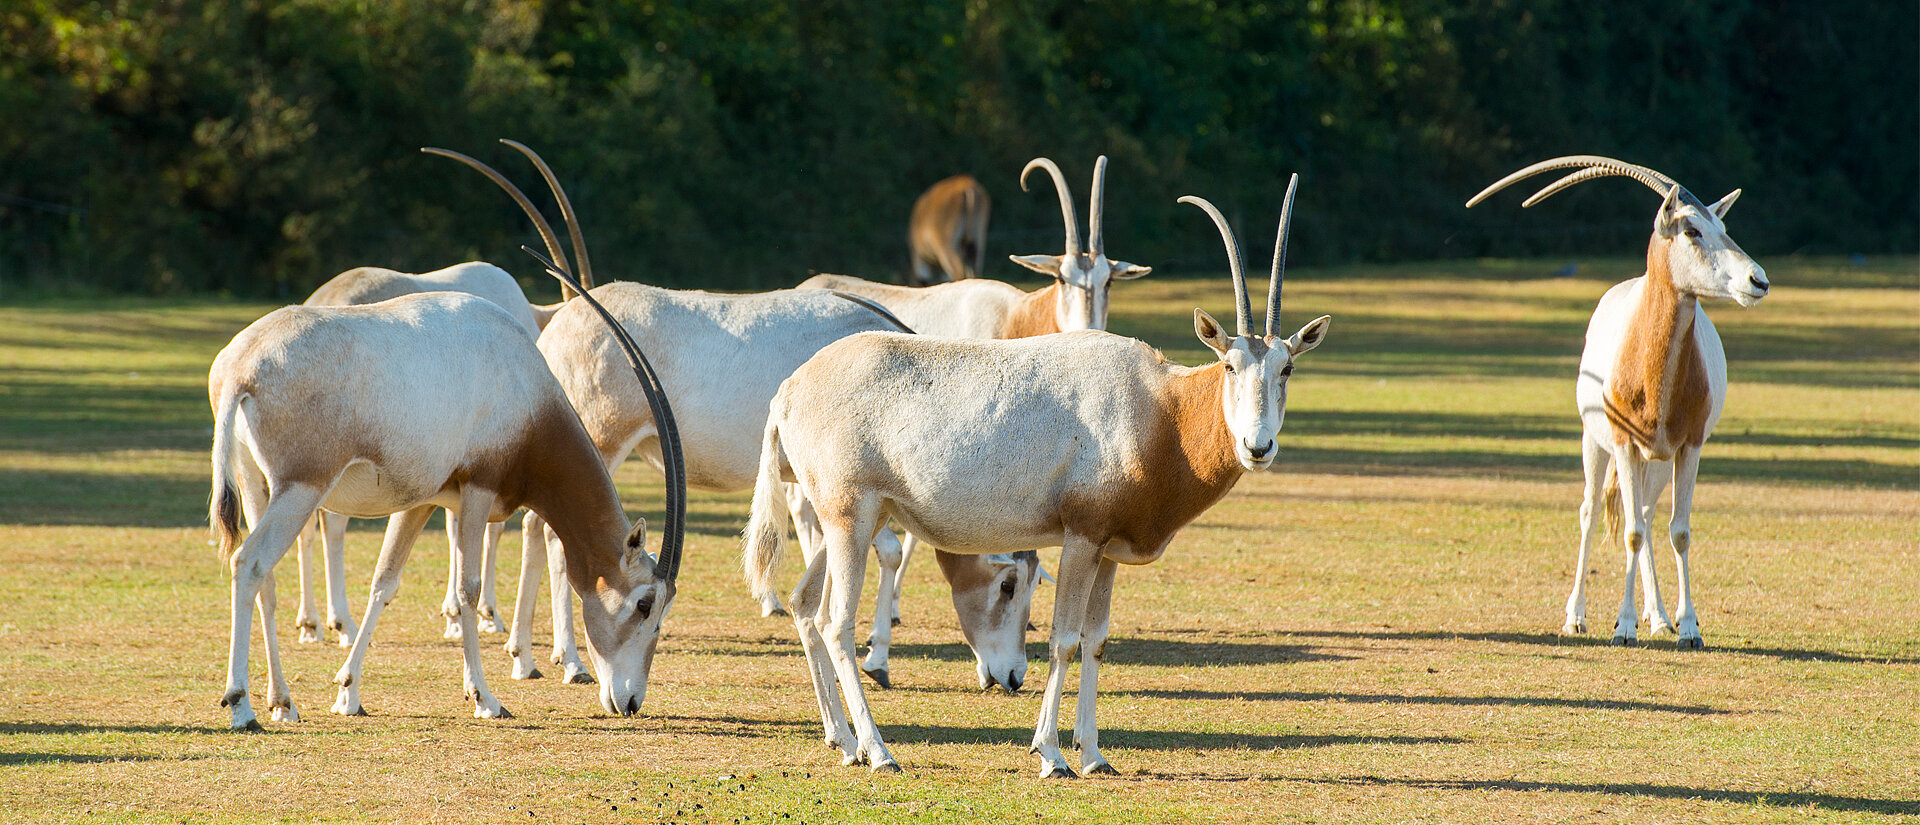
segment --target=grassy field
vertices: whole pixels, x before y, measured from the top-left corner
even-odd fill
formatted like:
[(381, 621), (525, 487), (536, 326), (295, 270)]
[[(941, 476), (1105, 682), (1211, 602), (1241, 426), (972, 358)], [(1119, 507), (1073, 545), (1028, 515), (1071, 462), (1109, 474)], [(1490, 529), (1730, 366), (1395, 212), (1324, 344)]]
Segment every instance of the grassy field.
[[(693, 495), (687, 564), (641, 718), (607, 717), (584, 686), (509, 680), (507, 660), (489, 640), (488, 678), (515, 720), (477, 721), (461, 695), (458, 647), (440, 639), (445, 534), (427, 533), (370, 658), (362, 691), (370, 718), (329, 715), (337, 647), (291, 644), (292, 565), (281, 567), (282, 634), (302, 722), (234, 735), (218, 702), (224, 671), (226, 577), (206, 532), (207, 363), (232, 334), (269, 307), (226, 303), (120, 301), (0, 307), (0, 821), (999, 822), (1769, 822), (1920, 821), (1920, 265), (1896, 258), (1866, 262), (1766, 260), (1775, 293), (1756, 308), (1711, 307), (1732, 364), (1728, 408), (1703, 462), (1693, 521), (1695, 588), (1707, 650), (1679, 651), (1669, 635), (1628, 650), (1605, 645), (1624, 554), (1609, 549), (1592, 563), (1591, 635), (1558, 633), (1572, 573), (1579, 466), (1571, 381), (1588, 312), (1609, 283), (1635, 273), (1632, 262), (1586, 264), (1575, 278), (1550, 277), (1554, 264), (1503, 262), (1292, 271), (1288, 329), (1322, 312), (1335, 317), (1328, 343), (1301, 361), (1275, 471), (1252, 478), (1182, 534), (1159, 564), (1121, 572), (1100, 702), (1104, 749), (1121, 777), (1042, 783), (1026, 750), (1040, 696), (980, 693), (934, 565), (921, 560), (904, 598), (890, 691), (869, 693), (904, 775), (873, 777), (824, 748), (792, 624), (757, 616), (735, 561), (747, 495)], [(1113, 327), (1198, 363), (1190, 307), (1231, 313), (1227, 281), (1151, 278), (1115, 290)], [(631, 463), (618, 476), (630, 510), (658, 518), (658, 475)], [(378, 526), (357, 523), (348, 557), (356, 592), (371, 569)], [(1031, 685), (1043, 684), (1044, 634), (1033, 634)], [(517, 572), (518, 536), (510, 533), (503, 576)], [(1673, 601), (1671, 555), (1661, 547), (1661, 579)], [(1043, 586), (1034, 614), (1044, 627), (1052, 592)]]

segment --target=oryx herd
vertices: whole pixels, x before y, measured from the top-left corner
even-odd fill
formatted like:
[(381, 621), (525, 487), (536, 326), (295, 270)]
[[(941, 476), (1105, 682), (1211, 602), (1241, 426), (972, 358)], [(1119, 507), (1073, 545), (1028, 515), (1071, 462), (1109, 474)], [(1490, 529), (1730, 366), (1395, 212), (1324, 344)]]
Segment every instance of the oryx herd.
[[(484, 173), (528, 213), (546, 248), (531, 252), (563, 286), (560, 304), (535, 306), (505, 270), (477, 261), (423, 274), (357, 268), (240, 331), (212, 362), (208, 390), (214, 417), (210, 519), (232, 572), (230, 646), (225, 697), (233, 729), (260, 728), (248, 694), (251, 624), (259, 611), (272, 719), (299, 719), (276, 640), (274, 567), (297, 542), (301, 548), (300, 639), (320, 640), (311, 549), (324, 547), (328, 626), (350, 652), (336, 677), (335, 713), (364, 714), (357, 688), (382, 608), (394, 597), (410, 549), (435, 507), (446, 508), (452, 556), (445, 631), (462, 642), (464, 687), (480, 718), (509, 717), (482, 677), (480, 629), (500, 630), (492, 589), (494, 551), (505, 521), (523, 507), (523, 561), (508, 643), (513, 679), (540, 677), (529, 640), (541, 570), (550, 574), (555, 662), (568, 682), (596, 683), (603, 711), (636, 714), (681, 567), (687, 489), (754, 492), (741, 557), (751, 593), (766, 616), (792, 611), (827, 740), (848, 763), (898, 771), (866, 700), (861, 675), (890, 686), (887, 654), (903, 567), (918, 542), (934, 548), (982, 686), (1019, 690), (1026, 678), (1025, 641), (1041, 548), (1060, 547), (1044, 696), (1031, 745), (1047, 778), (1114, 771), (1099, 749), (1094, 707), (1118, 565), (1154, 563), (1179, 531), (1228, 494), (1242, 474), (1273, 466), (1295, 362), (1327, 339), (1327, 314), (1288, 332), (1280, 322), (1288, 230), (1298, 177), (1289, 180), (1282, 202), (1263, 323), (1257, 327), (1236, 234), (1211, 202), (1187, 195), (1221, 233), (1236, 299), (1233, 331), (1196, 307), (1194, 333), (1216, 356), (1204, 367), (1176, 365), (1143, 342), (1105, 332), (1112, 283), (1147, 275), (1150, 268), (1108, 258), (1103, 216), (1107, 158), (1094, 163), (1085, 244), (1064, 173), (1046, 157), (1026, 164), (1051, 176), (1066, 226), (1063, 253), (1009, 257), (1054, 282), (1032, 293), (982, 277), (988, 195), (970, 176), (940, 181), (912, 207), (911, 270), (906, 287), (826, 274), (774, 293), (728, 294), (595, 282), (580, 224), (556, 176), (531, 148), (505, 140), (535, 165), (559, 205), (573, 254), (525, 194), (500, 173), (465, 154), (426, 148)], [(1663, 173), (1608, 158), (1572, 155), (1531, 165), (1486, 188), (1466, 205), (1543, 170), (1573, 169), (1524, 205), (1599, 176), (1631, 176), (1661, 195), (1642, 276), (1613, 287), (1593, 314), (1576, 384), (1586, 471), (1577, 570), (1584, 571), (1603, 511), (1625, 525), (1626, 585), (1613, 641), (1636, 641), (1635, 572), (1652, 632), (1676, 631), (1682, 646), (1702, 646), (1688, 578), (1689, 511), (1699, 454), (1725, 400), (1726, 357), (1699, 298), (1756, 303), (1769, 289), (1764, 273), (1728, 236), (1723, 220), (1739, 190), (1708, 206)], [(347, 516), (389, 519), (363, 617), (348, 617), (341, 541)], [(628, 522), (611, 473), (636, 451), (667, 479), (659, 551), (648, 553), (646, 521)], [(1680, 605), (1670, 620), (1654, 579), (1649, 522), (1669, 476), (1675, 486), (1670, 538), (1678, 566)], [(869, 655), (856, 660), (855, 625), (870, 547), (881, 565)], [(776, 562), (791, 529), (806, 564), (785, 606), (775, 592)], [(1059, 743), (1060, 706), (1073, 660), (1080, 665), (1071, 766)], [(1577, 571), (1564, 631), (1585, 632), (1585, 577)], [(583, 662), (572, 631), (576, 594), (587, 643)]]

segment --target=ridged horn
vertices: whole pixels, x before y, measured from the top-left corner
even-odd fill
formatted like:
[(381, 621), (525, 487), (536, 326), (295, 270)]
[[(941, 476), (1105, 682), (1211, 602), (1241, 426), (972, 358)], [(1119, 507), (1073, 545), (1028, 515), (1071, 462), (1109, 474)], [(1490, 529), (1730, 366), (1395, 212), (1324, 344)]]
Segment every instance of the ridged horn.
[(1679, 199), (1704, 210), (1705, 205), (1671, 177), (1646, 167), (1602, 156), (1588, 155), (1573, 155), (1538, 162), (1510, 174), (1482, 190), (1467, 202), (1466, 206), (1470, 208), (1489, 196), (1521, 180), (1543, 172), (1574, 167), (1583, 167), (1578, 171), (1568, 175), (1547, 186), (1525, 201), (1523, 206), (1530, 206), (1576, 184), (1602, 177), (1623, 176), (1639, 181), (1665, 199), (1670, 189), (1679, 188)]
[[(502, 188), (525, 212), (534, 223), (553, 259), (560, 262), (564, 270), (567, 259), (562, 250), (557, 236), (550, 225), (522, 191), (493, 168), (467, 155), (449, 150), (432, 147), (422, 147), (423, 153), (445, 157), (458, 161), (480, 172)], [(564, 299), (569, 300), (574, 297), (573, 287), (563, 280), (561, 286)]]
[(1097, 158), (1090, 193), (1089, 242), (1089, 253), (1096, 257), (1105, 255), (1103, 217), (1104, 195), (1104, 182), (1107, 164), (1107, 157), (1102, 155)]
[(1065, 227), (1066, 254), (1072, 256), (1080, 254), (1079, 233), (1077, 218), (1064, 177), (1059, 167), (1052, 160), (1043, 157), (1033, 159), (1023, 168), (1020, 178), (1022, 190), (1027, 191), (1027, 176), (1035, 168), (1045, 169), (1050, 175), (1054, 183), (1060, 201)]
[(1270, 338), (1279, 334), (1282, 288), (1291, 216), (1299, 176), (1295, 172), (1290, 178), (1279, 223), (1270, 278), (1265, 335)]
[(587, 290), (591, 290), (596, 284), (583, 235), (575, 212), (566, 193), (547, 163), (532, 149), (517, 141), (503, 138), (499, 141), (519, 151), (534, 164), (548, 185), (557, 202), (568, 230), (574, 254), (573, 261), (578, 267), (577, 277), (579, 284)]
[(549, 273), (578, 293), (581, 299), (607, 324), (640, 381), (659, 435), (663, 472), (667, 480), (665, 500), (666, 526), (653, 572), (656, 580), (672, 581), (677, 578), (685, 535), (686, 488), (684, 459), (676, 423), (663, 387), (649, 361), (621, 324), (565, 269), (530, 247), (523, 245), (522, 249), (544, 265)]
[(1219, 231), (1228, 254), (1231, 275), (1235, 291), (1237, 335), (1243, 337), (1248, 335), (1248, 330), (1251, 325), (1251, 311), (1240, 249), (1227, 221), (1211, 203), (1203, 198), (1189, 195), (1178, 199), (1178, 203), (1188, 203), (1203, 209), (1212, 219)]

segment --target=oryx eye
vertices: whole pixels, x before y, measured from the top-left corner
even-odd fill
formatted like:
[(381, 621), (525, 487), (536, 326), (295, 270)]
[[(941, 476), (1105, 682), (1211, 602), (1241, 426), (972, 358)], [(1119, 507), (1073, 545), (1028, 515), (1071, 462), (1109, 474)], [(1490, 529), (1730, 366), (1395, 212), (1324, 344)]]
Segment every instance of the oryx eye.
[(638, 617), (644, 620), (650, 616), (655, 602), (653, 593), (648, 593), (636, 602), (634, 608)]
[(1000, 589), (1002, 593), (1006, 598), (1010, 599), (1015, 595), (1017, 588), (1016, 582), (1013, 577), (1009, 577), (1002, 582)]
[(1229, 362), (1222, 362), (1226, 373), (1230, 375), (1235, 373), (1235, 367)]
[(1284, 378), (1290, 376), (1294, 368), (1292, 364), (1288, 364), (1280, 370), (1279, 375)]
[(1685, 236), (1696, 239), (1701, 237), (1701, 232), (1696, 228), (1689, 225), (1685, 228), (1684, 232)]

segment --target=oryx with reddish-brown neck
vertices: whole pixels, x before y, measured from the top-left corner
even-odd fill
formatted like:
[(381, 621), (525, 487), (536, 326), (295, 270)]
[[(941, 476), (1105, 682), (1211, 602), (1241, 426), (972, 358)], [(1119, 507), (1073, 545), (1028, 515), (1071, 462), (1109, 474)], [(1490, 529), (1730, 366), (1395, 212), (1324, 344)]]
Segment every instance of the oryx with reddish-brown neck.
[[(1647, 168), (1600, 156), (1568, 156), (1532, 164), (1492, 184), (1468, 201), (1467, 207), (1520, 180), (1549, 170), (1576, 169), (1525, 200), (1527, 207), (1579, 182), (1610, 176), (1631, 177), (1661, 196), (1646, 255), (1646, 274), (1608, 289), (1590, 320), (1576, 384), (1576, 399), (1583, 426), (1584, 497), (1580, 510), (1581, 536), (1573, 590), (1566, 604), (1565, 633), (1585, 632), (1587, 557), (1598, 536), (1602, 510), (1616, 526), (1624, 510), (1626, 559), (1623, 599), (1612, 637), (1616, 644), (1633, 644), (1636, 640), (1635, 571), (1645, 580), (1645, 616), (1653, 632), (1676, 631), (1680, 646), (1698, 648), (1703, 644), (1690, 590), (1690, 510), (1701, 448), (1720, 417), (1727, 390), (1726, 362), (1722, 343), (1699, 300), (1722, 298), (1750, 307), (1768, 294), (1766, 273), (1730, 237), (1722, 220), (1741, 192), (1737, 189), (1708, 206), (1668, 176)], [(1649, 534), (1654, 507), (1669, 478), (1675, 487), (1669, 537), (1676, 561), (1679, 595), (1677, 623), (1668, 618), (1655, 577)]]
[[(823, 346), (857, 332), (907, 329), (882, 308), (864, 299), (815, 290), (789, 290), (743, 295), (667, 289), (616, 281), (590, 291), (649, 356), (679, 415), (688, 486), (725, 493), (752, 487), (759, 460), (757, 449), (769, 402), (785, 377)], [(538, 346), (555, 378), (578, 412), (600, 462), (611, 472), (635, 452), (657, 467), (661, 465), (661, 429), (644, 396), (621, 379), (622, 361), (588, 307), (562, 307), (540, 336)], [(515, 619), (506, 647), (514, 661), (514, 678), (537, 677), (530, 638), (540, 570), (565, 571), (569, 558), (546, 532), (546, 565), (540, 564), (542, 516), (533, 512), (524, 522), (525, 549)], [(1025, 623), (1015, 624), (999, 611), (970, 612), (958, 601), (958, 617), (976, 650), (1019, 651)], [(553, 575), (554, 661), (562, 665), (569, 682), (588, 679), (573, 642), (570, 597)], [(537, 209), (502, 176), (476, 159), (440, 150), (430, 150), (466, 163), (509, 191), (538, 228), (548, 225)], [(583, 279), (592, 276), (579, 223), (568, 215), (567, 227)], [(997, 589), (1000, 581), (975, 575), (952, 580), (960, 591)], [(1003, 675), (1014, 667), (1003, 653), (990, 655)], [(556, 242), (548, 247), (559, 267), (568, 265)], [(557, 179), (546, 177), (557, 201), (566, 199)]]
[(930, 187), (916, 199), (909, 216), (908, 240), (911, 262), (908, 284), (923, 287), (941, 280), (956, 281), (979, 277), (984, 262), (986, 237), (991, 201), (984, 187), (972, 177), (964, 174), (943, 179)]
[(853, 627), (868, 546), (889, 516), (932, 545), (959, 554), (990, 554), (1061, 545), (1046, 691), (1032, 744), (1043, 776), (1074, 776), (1059, 747), (1058, 724), (1067, 666), (1080, 653), (1081, 675), (1075, 733), (1086, 772), (1112, 772), (1098, 747), (1094, 705), (1117, 565), (1150, 563), (1162, 556), (1176, 532), (1224, 496), (1244, 472), (1264, 470), (1274, 461), (1294, 359), (1323, 342), (1331, 319), (1322, 315), (1289, 337), (1279, 336), (1280, 256), (1275, 257), (1265, 335), (1254, 333), (1238, 248), (1220, 213), (1198, 198), (1184, 198), (1212, 215), (1227, 243), (1237, 302), (1237, 334), (1229, 336), (1206, 312), (1195, 309), (1195, 334), (1217, 354), (1217, 362), (1201, 369), (1175, 365), (1140, 341), (1091, 330), (1007, 341), (984, 341), (881, 334), (859, 334), (824, 348), (786, 381), (771, 404), (743, 556), (746, 577), (764, 589), (785, 530), (781, 483), (798, 483), (819, 511), (826, 547), (811, 560), (792, 598), (795, 621), (806, 655), (828, 743), (841, 749), (847, 764), (867, 763), (875, 770), (898, 770), (872, 718), (854, 657)]
[(1065, 251), (1061, 254), (1011, 255), (1009, 260), (1053, 279), (1054, 283), (1031, 294), (998, 280), (973, 279), (918, 288), (881, 284), (845, 275), (818, 275), (802, 283), (799, 288), (830, 289), (866, 297), (881, 304), (920, 334), (944, 337), (983, 338), (1016, 338), (1072, 330), (1105, 328), (1112, 281), (1140, 278), (1152, 269), (1107, 257), (1103, 224), (1106, 156), (1096, 160), (1090, 196), (1089, 242), (1083, 252), (1078, 221), (1069, 189), (1060, 168), (1049, 158), (1035, 158), (1024, 167), (1020, 179), (1024, 191), (1029, 173), (1040, 168), (1049, 173), (1058, 195), (1065, 226)]
[[(246, 328), (216, 357), (209, 374), (209, 395), (215, 418), (210, 519), (232, 571), (232, 621), (227, 688), (221, 703), (232, 708), (232, 728), (258, 728), (248, 695), (248, 650), (253, 608), (258, 599), (269, 666), (268, 704), (276, 721), (299, 718), (279, 662), (273, 617), (272, 570), (316, 509), (363, 517), (395, 516), (389, 524), (367, 609), (348, 660), (339, 673), (335, 712), (362, 714), (357, 691), (361, 669), (380, 611), (393, 598), (411, 545), (434, 507), (447, 508), (457, 522), (453, 552), (459, 569), (465, 686), (480, 718), (509, 715), (487, 688), (481, 671), (476, 620), (481, 542), (489, 521), (503, 519), (522, 504), (544, 517), (563, 541), (573, 587), (582, 594), (589, 646), (601, 682), (600, 703), (609, 713), (632, 714), (641, 706), (661, 620), (673, 600), (684, 529), (684, 484), (676, 441), (667, 436), (667, 527), (657, 559), (646, 552), (644, 522), (631, 528), (613, 485), (572, 408), (531, 339), (505, 310), (471, 295), (441, 292), (410, 295), (363, 307), (283, 307)], [(660, 419), (673, 421), (662, 392), (638, 350), (619, 336)], [(251, 532), (240, 542), (242, 512)]]
[[(1031, 171), (1046, 170), (1055, 186), (1065, 227), (1065, 251), (1059, 255), (1011, 255), (1010, 260), (1055, 279), (1053, 284), (1030, 293), (1000, 281), (979, 279), (921, 288), (893, 286), (842, 275), (820, 274), (800, 284), (801, 289), (830, 289), (869, 298), (884, 306), (922, 335), (965, 338), (1010, 339), (1085, 329), (1106, 329), (1111, 283), (1146, 276), (1152, 269), (1107, 257), (1104, 230), (1104, 197), (1107, 157), (1097, 157), (1090, 187), (1088, 245), (1083, 253), (1079, 225), (1069, 188), (1058, 165), (1049, 158), (1034, 158), (1023, 169), (1019, 180), (1024, 192)], [(904, 586), (904, 571), (919, 543), (910, 532), (899, 542), (888, 529), (877, 533), (876, 551), (882, 564), (881, 587), (876, 599), (876, 624), (862, 668), (884, 686), (889, 685), (888, 654), (891, 626), (899, 620), (898, 595)], [(972, 579), (988, 576), (1023, 594), (1043, 572), (1035, 557), (940, 558), (940, 570)], [(1025, 674), (1023, 646), (975, 662), (982, 689), (998, 685), (1017, 691)], [(795, 509), (803, 514), (803, 551), (811, 552), (811, 508), (802, 501), (795, 501)], [(1017, 654), (1022, 666), (1011, 672), (998, 663)], [(778, 605), (777, 596), (763, 593), (763, 608), (769, 613)], [(991, 569), (978, 569), (989, 558)]]
[[(469, 262), (425, 273), (405, 273), (377, 267), (359, 267), (339, 274), (314, 291), (303, 304), (309, 306), (351, 306), (375, 303), (404, 295), (440, 291), (459, 292), (481, 297), (508, 311), (530, 336), (537, 337), (557, 310), (577, 294), (569, 282), (561, 282), (562, 302), (545, 306), (531, 303), (516, 280), (506, 270), (485, 262)], [(344, 550), (347, 516), (321, 511), (297, 541), (302, 597), (296, 622), (301, 642), (321, 641), (312, 577), (315, 544), (324, 549), (328, 582), (327, 626), (338, 632), (338, 644), (349, 648), (357, 631), (347, 606), (345, 591)], [(483, 555), (483, 582), (479, 612), (480, 628), (489, 632), (502, 631), (495, 594), (495, 559), (505, 522), (489, 523)], [(446, 621), (444, 637), (453, 640), (462, 637), (458, 620), (457, 567), (450, 568), (447, 592), (441, 608)], [(555, 179), (551, 169), (537, 153), (517, 141), (501, 141), (527, 157), (547, 180)], [(551, 254), (560, 255), (559, 241), (549, 225), (537, 227)], [(570, 224), (576, 219), (571, 204), (562, 192), (557, 194), (562, 214)], [(455, 520), (447, 519), (450, 548), (454, 540)], [(581, 286), (592, 289), (590, 274), (581, 276)], [(516, 189), (512, 196), (525, 203), (527, 198)]]

